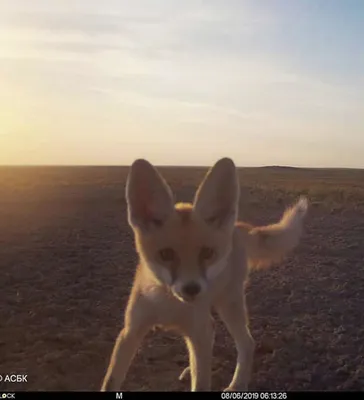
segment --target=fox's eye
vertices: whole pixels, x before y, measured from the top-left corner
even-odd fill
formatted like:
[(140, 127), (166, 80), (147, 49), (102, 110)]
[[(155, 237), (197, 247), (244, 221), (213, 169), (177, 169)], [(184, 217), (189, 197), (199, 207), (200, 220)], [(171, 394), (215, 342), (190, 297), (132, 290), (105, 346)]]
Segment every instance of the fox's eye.
[(164, 248), (159, 251), (159, 255), (161, 259), (165, 262), (171, 262), (176, 259), (176, 254), (174, 250), (171, 248)]
[(215, 253), (214, 249), (210, 247), (205, 246), (201, 248), (199, 256), (200, 261), (204, 262), (208, 261), (214, 257)]

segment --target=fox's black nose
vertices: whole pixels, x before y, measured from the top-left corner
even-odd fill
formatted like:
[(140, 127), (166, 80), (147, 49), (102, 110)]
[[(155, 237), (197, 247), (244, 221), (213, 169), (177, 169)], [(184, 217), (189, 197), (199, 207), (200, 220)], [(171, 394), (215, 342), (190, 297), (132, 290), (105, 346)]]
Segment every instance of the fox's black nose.
[(192, 298), (199, 294), (200, 290), (201, 292), (201, 287), (198, 283), (192, 282), (185, 284), (182, 288), (183, 294), (190, 298)]

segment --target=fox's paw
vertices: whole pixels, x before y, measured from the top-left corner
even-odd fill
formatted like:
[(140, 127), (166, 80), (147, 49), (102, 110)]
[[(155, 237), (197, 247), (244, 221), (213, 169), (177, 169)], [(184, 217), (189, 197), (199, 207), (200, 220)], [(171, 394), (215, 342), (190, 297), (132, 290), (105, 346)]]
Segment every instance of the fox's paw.
[(241, 385), (234, 385), (236, 386), (231, 385), (223, 390), (225, 392), (243, 392), (248, 390), (247, 385), (243, 385), (245, 384)]
[(179, 378), (180, 381), (187, 379), (188, 376), (190, 376), (190, 367), (188, 367), (190, 366), (186, 367), (180, 375)]
[(103, 392), (116, 391), (120, 390), (119, 389), (116, 384), (113, 378), (113, 377), (109, 376), (111, 377), (105, 378), (105, 379), (102, 386), (100, 391)]
[(309, 204), (308, 197), (301, 195), (295, 205), (295, 207), (298, 213), (304, 215), (305, 215), (308, 209)]

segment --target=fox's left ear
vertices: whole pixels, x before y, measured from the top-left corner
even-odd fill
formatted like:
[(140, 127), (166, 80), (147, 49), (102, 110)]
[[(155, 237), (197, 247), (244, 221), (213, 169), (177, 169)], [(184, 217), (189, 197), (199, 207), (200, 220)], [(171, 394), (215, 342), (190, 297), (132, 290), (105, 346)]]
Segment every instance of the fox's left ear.
[(222, 158), (209, 170), (196, 193), (194, 203), (194, 210), (201, 215), (205, 222), (218, 228), (222, 228), (232, 226), (235, 222), (237, 216), (240, 190), (236, 168), (234, 162), (229, 158)]

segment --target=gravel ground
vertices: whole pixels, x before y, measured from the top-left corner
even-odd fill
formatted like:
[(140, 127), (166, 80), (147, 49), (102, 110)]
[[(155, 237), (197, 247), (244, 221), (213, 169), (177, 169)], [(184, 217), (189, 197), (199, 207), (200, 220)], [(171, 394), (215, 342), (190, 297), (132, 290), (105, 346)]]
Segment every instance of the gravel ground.
[[(122, 327), (123, 312), (131, 286), (136, 261), (132, 233), (127, 223), (124, 190), (127, 168), (117, 167), (41, 168), (19, 168), (0, 168), (2, 191), (0, 202), (0, 262), (1, 268), (0, 291), (0, 374), (28, 374), (27, 383), (0, 383), (0, 390), (51, 390), (86, 391), (99, 390), (117, 334)], [(302, 242), (295, 252), (274, 268), (251, 273), (247, 294), (252, 333), (257, 343), (251, 390), (364, 390), (364, 274), (363, 270), (364, 236), (364, 171), (301, 170), (280, 168), (241, 169), (242, 194), (241, 218), (254, 223), (267, 223), (279, 218), (285, 207), (301, 193), (307, 193), (312, 201)], [(147, 336), (130, 369), (123, 390), (189, 391), (189, 382), (178, 382), (178, 376), (187, 363), (187, 352), (182, 339), (172, 334), (156, 331)], [(222, 390), (230, 382), (235, 365), (236, 354), (231, 338), (218, 322), (213, 365), (213, 390)], [(165, 170), (165, 175), (175, 191), (179, 201), (191, 200), (198, 183), (206, 169), (170, 168)]]

